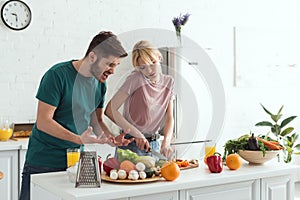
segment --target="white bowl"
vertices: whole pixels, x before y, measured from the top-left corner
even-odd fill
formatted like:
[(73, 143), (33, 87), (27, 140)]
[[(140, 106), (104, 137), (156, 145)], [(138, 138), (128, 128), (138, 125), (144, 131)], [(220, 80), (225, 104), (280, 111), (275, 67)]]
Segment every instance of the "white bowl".
[(264, 156), (262, 151), (248, 150), (239, 150), (238, 153), (243, 159), (249, 162), (249, 164), (262, 164), (274, 158), (279, 154), (280, 150), (276, 150), (268, 151), (265, 152), (265, 154)]

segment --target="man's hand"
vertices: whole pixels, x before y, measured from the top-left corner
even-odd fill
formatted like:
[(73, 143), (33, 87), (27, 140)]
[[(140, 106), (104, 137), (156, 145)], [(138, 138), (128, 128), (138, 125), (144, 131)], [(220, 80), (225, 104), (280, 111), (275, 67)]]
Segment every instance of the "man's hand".
[(83, 145), (84, 144), (90, 144), (97, 143), (101, 144), (108, 143), (106, 142), (110, 139), (109, 138), (105, 137), (102, 136), (105, 136), (103, 132), (99, 135), (100, 136), (94, 137), (92, 134), (93, 128), (89, 126), (85, 131), (81, 134), (80, 139)]
[(112, 142), (114, 146), (126, 146), (130, 143), (135, 140), (135, 138), (127, 139), (124, 138), (126, 134), (127, 134), (131, 131), (130, 130), (126, 130), (128, 131), (125, 131), (119, 135), (115, 137), (113, 137), (113, 142)]

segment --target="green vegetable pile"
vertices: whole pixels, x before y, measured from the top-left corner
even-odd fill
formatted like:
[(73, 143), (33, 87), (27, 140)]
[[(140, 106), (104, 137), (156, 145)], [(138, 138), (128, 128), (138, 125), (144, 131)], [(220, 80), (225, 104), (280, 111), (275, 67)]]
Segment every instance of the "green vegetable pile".
[[(222, 158), (224, 162), (225, 161), (227, 156), (231, 154), (238, 153), (238, 150), (255, 150), (262, 151), (263, 155), (264, 156), (267, 150), (269, 150), (263, 143), (263, 142), (255, 140), (254, 133), (249, 132), (251, 133), (249, 134), (245, 134), (241, 136), (237, 139), (228, 140), (225, 144), (224, 147), (224, 153)], [(266, 136), (259, 136), (259, 137), (269, 141), (273, 141), (270, 137)], [(253, 146), (258, 146), (254, 148), (253, 147)]]
[(250, 135), (248, 134), (244, 134), (246, 135), (241, 136), (237, 139), (228, 140), (225, 144), (224, 146), (224, 150), (223, 157), (222, 156), (223, 161), (225, 161), (227, 156), (231, 154), (237, 153), (239, 149), (240, 150), (246, 150), (247, 148), (248, 142)]
[(117, 151), (118, 159), (120, 163), (125, 160), (128, 160), (132, 162), (136, 162), (135, 161), (138, 156), (136, 153), (131, 151), (132, 150), (127, 149), (125, 150), (118, 148)]

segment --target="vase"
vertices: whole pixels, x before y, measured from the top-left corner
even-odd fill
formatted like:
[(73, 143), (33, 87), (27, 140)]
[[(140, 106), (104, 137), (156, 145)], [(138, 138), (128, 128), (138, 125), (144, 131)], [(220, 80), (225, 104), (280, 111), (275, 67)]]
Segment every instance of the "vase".
[(178, 47), (182, 47), (181, 33), (180, 31), (176, 31), (177, 41), (177, 43)]
[(177, 43), (178, 47), (182, 47), (182, 43), (181, 36), (180, 34), (178, 37), (177, 35)]

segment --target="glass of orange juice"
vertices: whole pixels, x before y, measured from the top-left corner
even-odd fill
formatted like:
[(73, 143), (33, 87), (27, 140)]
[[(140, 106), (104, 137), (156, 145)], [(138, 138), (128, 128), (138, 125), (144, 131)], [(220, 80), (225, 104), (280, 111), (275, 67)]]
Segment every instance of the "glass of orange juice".
[(10, 124), (9, 118), (7, 117), (1, 117), (0, 122), (0, 140), (2, 141), (6, 141), (10, 139), (12, 135), (13, 131), (14, 123)]
[(74, 165), (79, 161), (80, 155), (80, 148), (68, 148), (67, 151), (67, 167), (70, 167)]
[(205, 142), (205, 154), (204, 161), (206, 164), (206, 158), (212, 155), (216, 152), (216, 143), (213, 141), (207, 141), (209, 142)]

